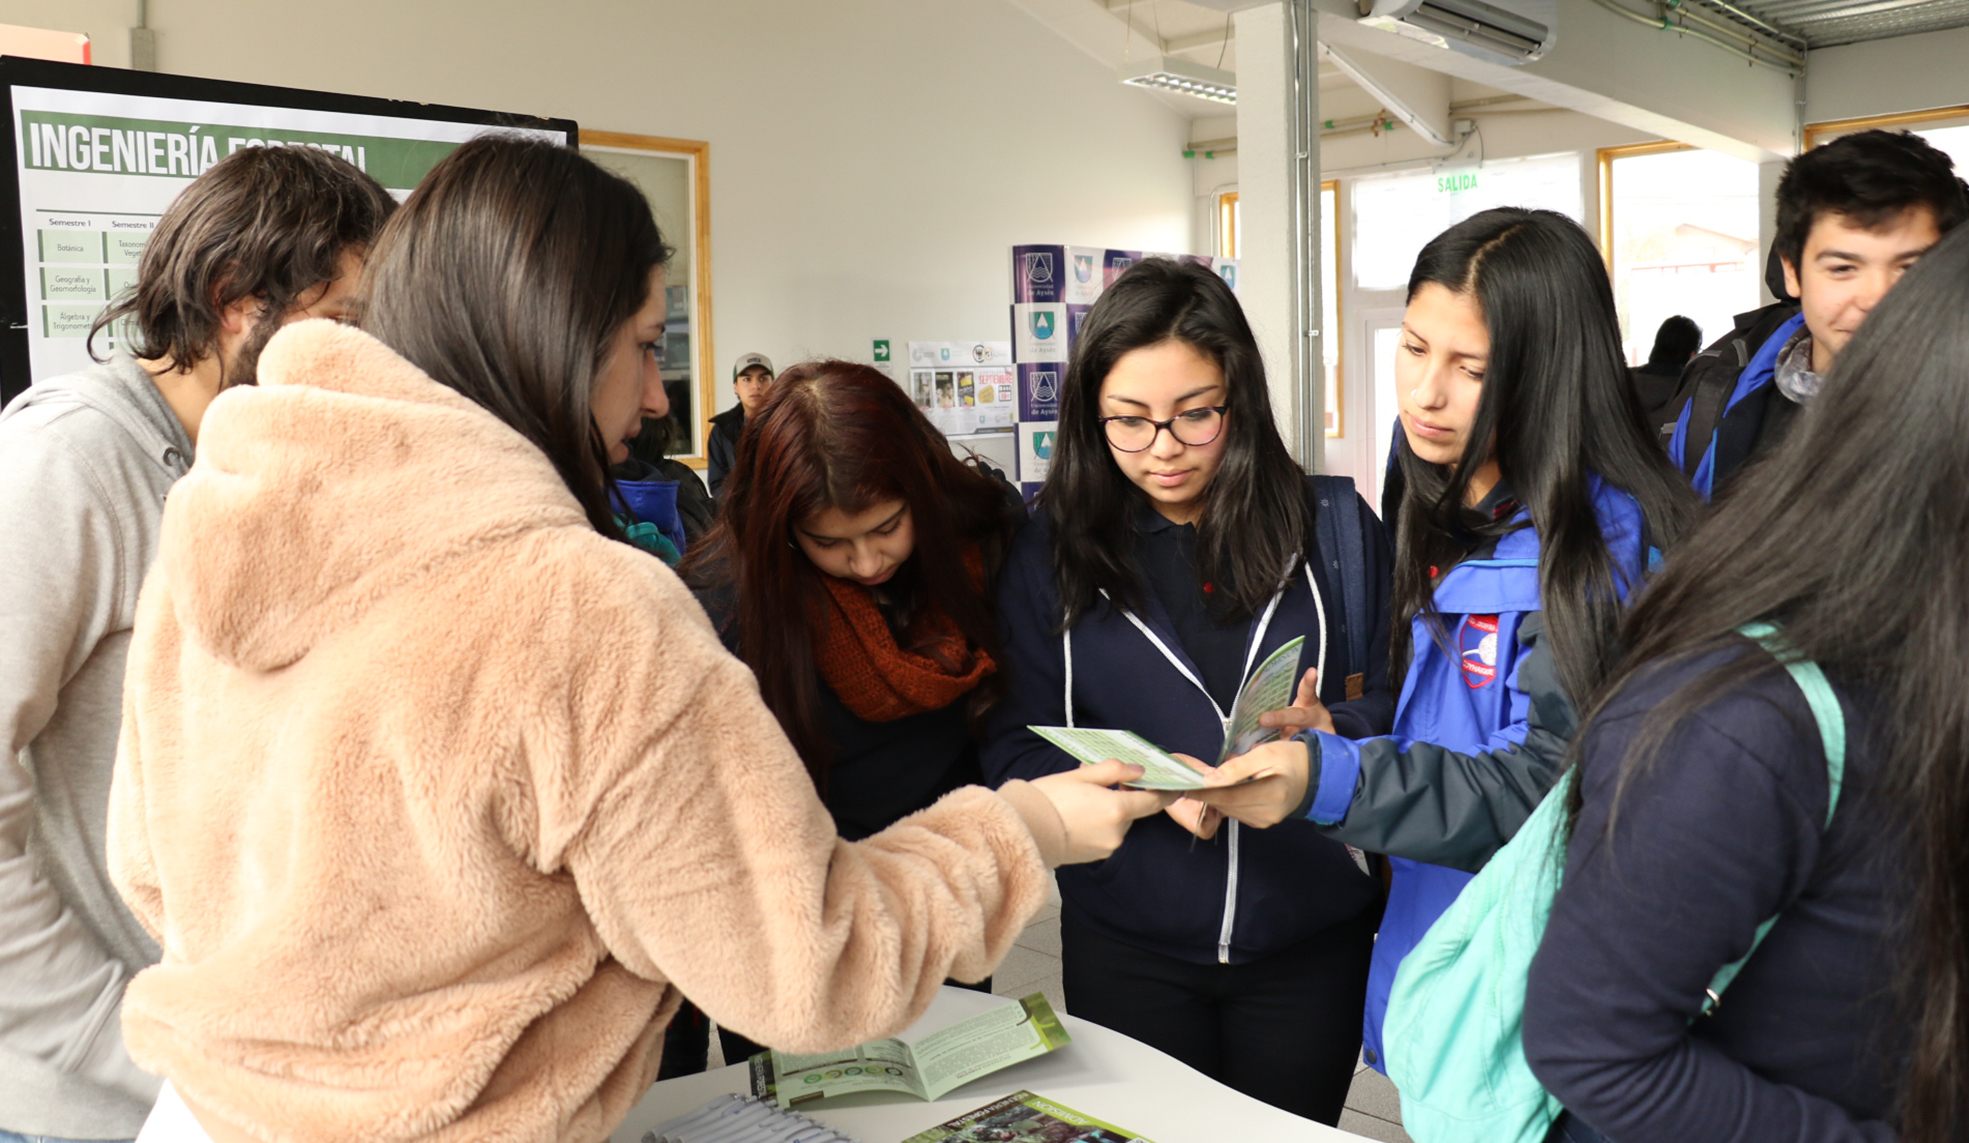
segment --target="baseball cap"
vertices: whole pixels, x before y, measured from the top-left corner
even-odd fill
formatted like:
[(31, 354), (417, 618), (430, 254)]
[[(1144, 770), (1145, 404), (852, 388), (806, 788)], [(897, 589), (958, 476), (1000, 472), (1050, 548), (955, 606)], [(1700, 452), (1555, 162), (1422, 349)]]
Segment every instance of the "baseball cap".
[(777, 374), (770, 360), (762, 354), (754, 353), (747, 353), (739, 356), (732, 370), (734, 380), (747, 369), (755, 367), (763, 368), (769, 376)]

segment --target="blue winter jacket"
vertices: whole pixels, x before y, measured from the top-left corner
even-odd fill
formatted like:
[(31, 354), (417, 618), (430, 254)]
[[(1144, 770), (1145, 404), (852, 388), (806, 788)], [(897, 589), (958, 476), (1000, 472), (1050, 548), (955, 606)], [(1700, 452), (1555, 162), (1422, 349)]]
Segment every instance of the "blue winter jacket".
[[(1752, 399), (1775, 383), (1777, 361), (1785, 345), (1804, 324), (1803, 313), (1792, 316), (1763, 342), (1739, 375), (1710, 440), (1695, 442), (1700, 461), (1692, 476), (1693, 486), (1706, 502), (1712, 498), (1717, 483), (1719, 463), (1728, 475), (1747, 459), (1756, 442), (1758, 427), (1762, 420), (1764, 401)], [(1694, 403), (1684, 402), (1668, 450), (1676, 469), (1686, 472), (1691, 446), (1688, 437)]]
[[(1539, 582), (1539, 544), (1526, 510), (1514, 518), (1526, 525), (1442, 574), (1433, 597), (1447, 638), (1443, 639), (1419, 616), (1412, 626), (1413, 657), (1402, 689), (1391, 736), (1365, 739), (1308, 731), (1315, 766), (1307, 816), (1331, 837), (1390, 857), (1394, 877), (1370, 971), (1363, 1058), (1382, 1069), (1381, 1030), (1391, 986), (1399, 963), (1493, 853), (1512, 837), (1559, 776), (1578, 715), (1559, 682), (1546, 645)], [(1646, 568), (1641, 510), (1632, 497), (1594, 478), (1594, 501), (1624, 600)]]
[[(1230, 824), (1211, 841), (1200, 841), (1164, 814), (1136, 821), (1120, 850), (1104, 861), (1059, 869), (1063, 906), (1077, 921), (1114, 940), (1194, 963), (1247, 963), (1283, 950), (1376, 906), (1381, 890), (1344, 848), (1307, 822), (1289, 822), (1262, 832)], [(1072, 770), (1076, 761), (1026, 727), (1068, 725), (1066, 689), (1071, 685), (1073, 725), (1132, 730), (1167, 749), (1214, 761), (1223, 742), (1223, 718), (1152, 590), (1146, 591), (1141, 615), (1102, 603), (1078, 620), (1065, 638), (1057, 631), (1061, 608), (1053, 567), (1051, 518), (1042, 508), (1018, 539), (1001, 575), (999, 605), (1007, 691), (993, 713), (981, 760), (988, 783)], [(1357, 494), (1323, 509), (1357, 512), (1366, 538), (1367, 615), (1344, 617), (1326, 559), (1296, 573), (1270, 610), (1252, 618), (1245, 672), (1292, 638), (1306, 636), (1299, 672), (1323, 664), (1321, 692), (1339, 725), (1360, 736), (1387, 731), (1395, 706), (1387, 668), (1391, 555), (1380, 523)], [(1347, 622), (1372, 624), (1365, 663), (1348, 662)], [(1361, 673), (1359, 699), (1347, 702), (1347, 675)]]

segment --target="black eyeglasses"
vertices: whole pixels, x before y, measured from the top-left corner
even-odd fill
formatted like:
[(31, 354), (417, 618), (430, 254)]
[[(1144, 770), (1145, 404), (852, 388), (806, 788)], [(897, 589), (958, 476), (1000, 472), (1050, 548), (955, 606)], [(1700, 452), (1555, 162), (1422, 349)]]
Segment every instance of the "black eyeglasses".
[(1187, 446), (1198, 447), (1212, 443), (1221, 433), (1227, 406), (1212, 406), (1188, 410), (1166, 420), (1156, 421), (1141, 416), (1113, 416), (1100, 419), (1107, 439), (1113, 448), (1126, 452), (1140, 452), (1152, 447), (1159, 433), (1166, 429), (1176, 441)]

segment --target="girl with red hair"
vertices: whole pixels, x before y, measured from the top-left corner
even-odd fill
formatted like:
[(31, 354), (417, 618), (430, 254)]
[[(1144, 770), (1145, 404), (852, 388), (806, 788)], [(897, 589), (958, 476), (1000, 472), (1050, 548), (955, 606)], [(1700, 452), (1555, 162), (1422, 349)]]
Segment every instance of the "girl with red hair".
[[(843, 838), (868, 837), (958, 787), (983, 781), (977, 753), (982, 717), (1003, 690), (993, 602), (996, 576), (1024, 510), (1010, 484), (953, 455), (945, 440), (890, 378), (863, 364), (822, 360), (794, 366), (777, 378), (767, 403), (748, 424), (720, 499), (720, 523), (683, 572), (727, 647), (753, 668), (764, 700), (799, 751)], [(748, 1045), (726, 1032), (726, 1060)]]

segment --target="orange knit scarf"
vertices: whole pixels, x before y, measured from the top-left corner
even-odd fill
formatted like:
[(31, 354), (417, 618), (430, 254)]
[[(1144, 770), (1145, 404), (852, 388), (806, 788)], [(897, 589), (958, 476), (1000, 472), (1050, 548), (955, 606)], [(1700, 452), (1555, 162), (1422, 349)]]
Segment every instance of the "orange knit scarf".
[[(852, 713), (865, 721), (884, 722), (950, 706), (997, 668), (986, 650), (971, 645), (948, 614), (931, 610), (917, 617), (906, 634), (916, 651), (900, 646), (866, 586), (823, 574), (828, 598), (816, 625), (816, 656), (822, 677)], [(974, 591), (984, 589), (981, 555), (974, 549), (964, 556)]]

